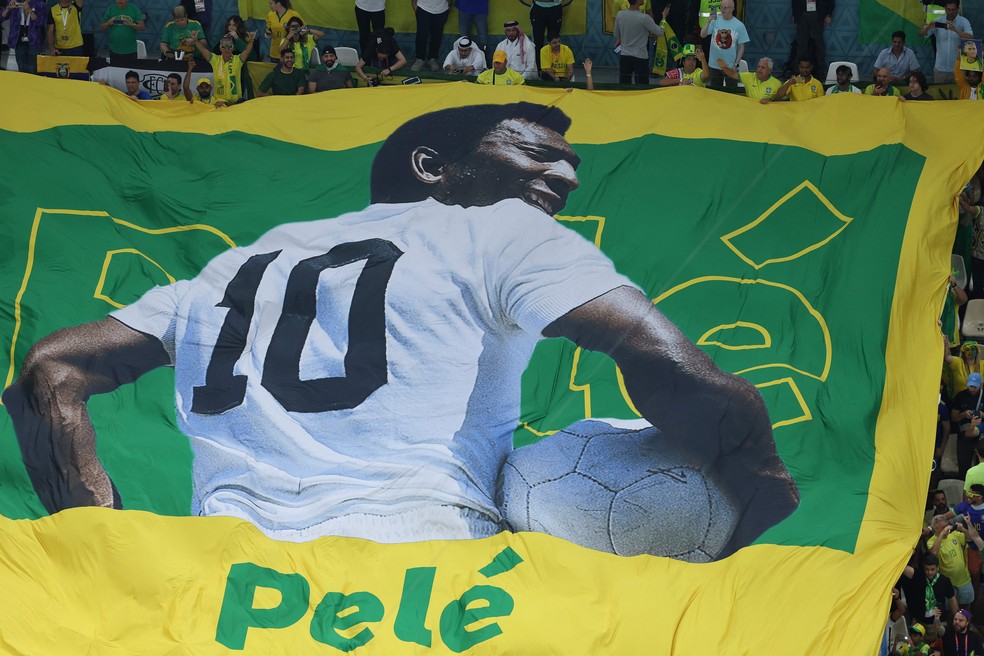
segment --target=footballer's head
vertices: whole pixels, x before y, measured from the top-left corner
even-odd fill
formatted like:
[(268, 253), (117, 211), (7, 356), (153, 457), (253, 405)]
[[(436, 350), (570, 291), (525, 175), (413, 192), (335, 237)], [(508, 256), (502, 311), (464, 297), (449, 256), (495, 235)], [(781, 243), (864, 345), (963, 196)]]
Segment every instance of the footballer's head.
[(505, 199), (516, 198), (549, 214), (555, 214), (565, 206), (569, 193), (578, 187), (576, 169), (580, 161), (564, 137), (572, 121), (558, 108), (522, 102), (505, 105), (480, 105), (452, 108), (425, 114), (402, 125), (386, 140), (374, 160), (371, 176), (371, 202), (376, 203), (398, 203), (420, 201), (430, 196), (445, 204), (465, 207), (490, 205)]

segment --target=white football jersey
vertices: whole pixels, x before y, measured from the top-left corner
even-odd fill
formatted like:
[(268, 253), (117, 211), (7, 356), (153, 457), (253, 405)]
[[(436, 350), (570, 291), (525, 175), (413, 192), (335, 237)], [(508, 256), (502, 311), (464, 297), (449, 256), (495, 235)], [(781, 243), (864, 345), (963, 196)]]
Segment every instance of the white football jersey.
[(543, 328), (570, 310), (628, 282), (592, 243), (518, 199), (466, 209), (429, 200), (406, 204), (381, 204), (334, 219), (284, 225), (269, 231), (250, 247), (233, 249), (215, 257), (195, 279), (149, 290), (135, 303), (111, 314), (122, 323), (160, 339), (174, 364), (178, 421), (193, 448), (193, 514), (236, 516), (251, 521), (273, 538), (302, 541), (323, 535), (363, 537), (383, 542), (484, 537), (500, 531), (500, 516), (493, 502), (495, 480), (509, 450), (519, 415), (521, 375)]

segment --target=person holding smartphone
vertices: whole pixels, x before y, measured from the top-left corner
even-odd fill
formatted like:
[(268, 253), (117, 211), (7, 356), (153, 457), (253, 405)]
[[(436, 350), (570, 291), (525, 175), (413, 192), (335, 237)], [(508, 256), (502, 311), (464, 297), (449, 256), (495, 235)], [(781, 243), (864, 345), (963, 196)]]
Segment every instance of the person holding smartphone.
[(44, 0), (8, 0), (0, 13), (0, 21), (9, 20), (9, 26), (7, 42), (9, 49), (14, 52), (18, 70), (22, 72), (31, 73), (36, 73), (36, 57), (41, 52), (44, 41), (45, 16), (46, 4)]
[(103, 21), (99, 26), (100, 31), (107, 31), (108, 43), (111, 61), (115, 65), (130, 65), (135, 64), (137, 57), (136, 33), (145, 29), (144, 13), (140, 8), (126, 0), (117, 0), (107, 7), (103, 17)]
[(954, 82), (954, 74), (952, 68), (952, 62), (958, 57), (961, 40), (973, 38), (973, 30), (969, 21), (964, 17), (959, 15), (960, 0), (949, 0), (944, 3), (945, 20), (924, 24), (919, 32), (922, 37), (934, 36), (936, 40), (936, 56), (934, 61), (933, 80), (936, 84)]

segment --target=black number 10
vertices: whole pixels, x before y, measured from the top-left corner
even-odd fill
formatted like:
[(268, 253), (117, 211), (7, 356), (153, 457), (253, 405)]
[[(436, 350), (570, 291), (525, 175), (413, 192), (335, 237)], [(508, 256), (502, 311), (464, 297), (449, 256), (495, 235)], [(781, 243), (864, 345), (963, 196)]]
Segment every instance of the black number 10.
[[(377, 238), (337, 245), (327, 253), (300, 261), (293, 268), (288, 278), (282, 311), (264, 360), (261, 384), (287, 411), (309, 413), (355, 408), (387, 382), (385, 327), (385, 292), (395, 264), (403, 252), (389, 241)], [(232, 373), (244, 351), (258, 288), (267, 267), (278, 257), (281, 251), (251, 256), (231, 279), (218, 306), (229, 309), (219, 333), (206, 370), (205, 385), (193, 387), (192, 412), (209, 415), (222, 413), (243, 403), (248, 377)], [(365, 264), (357, 280), (348, 315), (348, 348), (344, 360), (345, 376), (300, 380), (300, 356), (317, 311), (316, 291), (320, 274), (324, 269), (341, 267), (365, 259)]]

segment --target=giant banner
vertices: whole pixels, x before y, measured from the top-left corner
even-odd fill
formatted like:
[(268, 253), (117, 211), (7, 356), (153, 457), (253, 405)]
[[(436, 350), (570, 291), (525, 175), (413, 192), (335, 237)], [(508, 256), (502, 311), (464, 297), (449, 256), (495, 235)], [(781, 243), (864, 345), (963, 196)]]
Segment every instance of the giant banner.
[[(446, 85), (377, 88), (261, 99), (221, 110), (185, 103), (136, 102), (100, 85), (1, 73), (0, 144), (18, 166), (0, 180), (0, 328), (4, 407), (0, 415), (0, 651), (15, 653), (332, 653), (401, 654), (876, 653), (892, 586), (916, 541), (929, 469), (941, 352), (938, 327), (956, 218), (955, 197), (984, 157), (984, 134), (969, 102), (914, 103), (844, 94), (806, 103), (766, 105), (695, 87), (620, 93)], [(668, 179), (652, 178), (675, 161)]]

